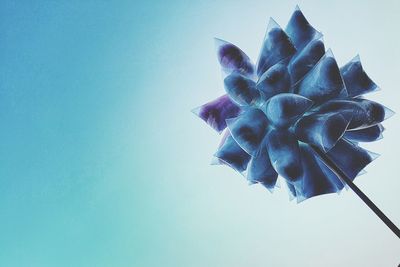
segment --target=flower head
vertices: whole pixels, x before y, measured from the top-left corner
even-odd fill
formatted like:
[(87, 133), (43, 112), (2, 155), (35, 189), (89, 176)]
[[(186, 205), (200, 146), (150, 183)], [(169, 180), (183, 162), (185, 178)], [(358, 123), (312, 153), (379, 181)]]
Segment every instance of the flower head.
[(361, 97), (363, 94), (378, 90), (377, 86), (364, 71), (358, 55), (340, 69), (330, 49), (326, 52), (322, 38), (322, 34), (310, 25), (297, 6), (284, 31), (273, 19), (270, 20), (257, 63), (254, 65), (246, 54), (236, 46), (220, 39), (216, 39), (218, 59), (223, 71), (226, 94), (194, 110), (197, 115), (220, 133), (226, 130), (219, 148), (215, 154), (216, 163), (225, 164), (245, 175), (251, 184), (259, 183), (272, 190), (276, 185), (278, 175), (284, 178), (292, 197), (300, 201), (317, 195), (338, 192), (345, 186), (336, 175), (315, 152), (312, 148), (317, 147), (329, 156), (352, 180), (363, 171), (364, 167), (376, 158), (375, 154), (360, 147), (357, 142), (368, 142), (380, 139), (383, 129), (381, 122), (394, 113), (380, 104)]

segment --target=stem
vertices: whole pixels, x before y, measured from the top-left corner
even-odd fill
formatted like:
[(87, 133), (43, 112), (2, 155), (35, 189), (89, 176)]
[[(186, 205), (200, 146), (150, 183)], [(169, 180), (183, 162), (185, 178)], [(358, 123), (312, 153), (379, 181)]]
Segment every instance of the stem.
[(316, 146), (311, 146), (317, 154), (326, 164), (339, 178), (343, 183), (348, 185), (364, 202), (393, 232), (395, 234), (400, 238), (400, 230), (381, 210), (361, 191), (353, 182), (335, 163), (335, 162), (330, 159), (329, 156)]

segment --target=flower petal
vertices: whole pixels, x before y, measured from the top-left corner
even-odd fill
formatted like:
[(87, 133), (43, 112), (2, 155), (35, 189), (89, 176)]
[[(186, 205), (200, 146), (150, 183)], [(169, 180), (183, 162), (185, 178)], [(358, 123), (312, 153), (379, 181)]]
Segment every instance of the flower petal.
[(279, 25), (271, 18), (268, 25), (266, 35), (262, 47), (257, 65), (257, 75), (260, 76), (267, 70), (272, 66), (282, 60), (292, 56), (295, 54), (296, 50), (289, 38)]
[(322, 58), (325, 53), (325, 47), (322, 39), (317, 39), (312, 41), (303, 49), (292, 58), (288, 66), (289, 73), (290, 73), (292, 85), (296, 83), (304, 77), (318, 62)]
[(257, 152), (258, 148), (265, 136), (267, 129), (268, 125), (268, 121), (266, 116), (260, 109), (250, 108), (245, 111), (239, 117), (227, 120), (227, 124), (232, 136), (235, 140), (248, 154), (253, 155)]
[(358, 128), (365, 128), (374, 125), (383, 121), (387, 119), (392, 116), (394, 112), (388, 108), (376, 102), (366, 99), (358, 98), (353, 99), (362, 107), (365, 113), (364, 116), (363, 125)]
[(327, 154), (337, 165), (350, 179), (354, 179), (361, 170), (371, 162), (378, 156), (377, 154), (370, 152), (344, 139), (340, 139), (337, 143)]
[(289, 196), (290, 201), (291, 201), (295, 198), (297, 198), (297, 195), (295, 186), (288, 181), (286, 181), (286, 184), (288, 188)]
[(255, 70), (254, 66), (249, 57), (240, 49), (236, 46), (226, 41), (219, 39), (215, 38), (215, 42), (217, 51), (218, 59), (224, 73), (227, 75), (231, 74), (234, 70), (246, 76), (250, 77), (254, 74)]
[(329, 101), (318, 108), (318, 112), (338, 112), (351, 111), (352, 117), (351, 121), (348, 127), (349, 130), (356, 130), (370, 127), (379, 123), (388, 118), (394, 114), (394, 112), (382, 105), (373, 101), (365, 99), (356, 98), (349, 100), (335, 100)]
[(222, 145), (214, 155), (218, 160), (234, 169), (239, 172), (243, 172), (247, 167), (247, 165), (250, 160), (250, 155), (245, 152), (236, 142), (231, 135), (228, 135)]
[(312, 101), (302, 96), (294, 94), (284, 93), (273, 96), (261, 108), (275, 127), (286, 127), (288, 126), (297, 119), (313, 105)]
[(271, 190), (275, 187), (277, 180), (278, 175), (272, 166), (269, 157), (265, 142), (263, 143), (260, 148), (258, 152), (252, 158), (248, 166), (247, 179), (252, 183), (260, 183), (264, 185), (267, 189)]
[(336, 143), (343, 135), (347, 128), (350, 122), (346, 117), (339, 113), (329, 113), (327, 114), (314, 114), (307, 116), (302, 117), (295, 125), (294, 129), (297, 137), (301, 141), (318, 146), (325, 152), (331, 149)]
[(228, 119), (236, 117), (240, 114), (241, 110), (236, 104), (231, 101), (228, 95), (224, 95), (212, 101), (192, 110), (194, 114), (195, 114), (209, 125), (215, 130), (220, 133), (226, 128), (226, 119)]
[(304, 78), (299, 84), (295, 92), (308, 98), (318, 103), (321, 103), (328, 100), (336, 97), (340, 95), (345, 89), (345, 87), (336, 61), (333, 56), (332, 52), (329, 50), (324, 56), (317, 64)]
[(297, 50), (303, 49), (308, 43), (316, 38), (319, 38), (323, 35), (310, 25), (298, 6), (296, 8), (289, 21), (285, 31), (293, 43)]
[(354, 130), (346, 131), (344, 135), (345, 138), (351, 141), (360, 142), (370, 142), (378, 140), (382, 138), (383, 138), (382, 132), (384, 131), (384, 128), (381, 123), (373, 126), (366, 128), (358, 130)]
[(290, 182), (294, 182), (298, 181), (302, 178), (303, 174), (303, 169), (301, 164), (301, 160), (299, 146), (295, 136), (288, 131), (282, 130), (277, 130), (273, 129), (268, 133), (267, 138), (267, 147), (270, 158), (272, 165), (277, 172), (283, 177)]
[(256, 88), (255, 82), (241, 74), (235, 71), (226, 77), (224, 80), (225, 89), (231, 99), (237, 104), (241, 106), (245, 106), (249, 105), (254, 104), (260, 99), (260, 95)]
[(363, 69), (360, 60), (359, 56), (354, 57), (349, 63), (340, 68), (340, 71), (344, 80), (349, 97), (354, 97), (370, 92), (377, 90), (378, 86), (370, 79)]
[(265, 101), (266, 100), (275, 95), (281, 93), (288, 93), (291, 86), (290, 77), (288, 70), (285, 64), (277, 63), (271, 67), (266, 71), (264, 73), (259, 79), (256, 85), (257, 89), (261, 92), (261, 95)]
[(304, 171), (303, 186), (302, 188), (296, 188), (297, 192), (297, 198), (299, 202), (312, 197), (324, 194), (333, 193), (340, 191), (344, 186), (337, 176), (329, 169), (315, 153), (312, 148), (308, 145), (303, 143), (300, 146), (302, 158), (302, 162)]

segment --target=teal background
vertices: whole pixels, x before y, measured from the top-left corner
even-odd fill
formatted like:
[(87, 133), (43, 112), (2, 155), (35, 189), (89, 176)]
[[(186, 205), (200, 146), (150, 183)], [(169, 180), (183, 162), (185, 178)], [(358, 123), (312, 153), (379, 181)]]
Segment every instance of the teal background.
[[(331, 48), (341, 66), (359, 53), (365, 69), (383, 90), (368, 96), (399, 112), (400, 38), (398, 32), (400, 5), (398, 1), (209, 1), (103, 1), (99, 0), (41, 1), (0, 1), (0, 267), (73, 266), (197, 267), (286, 266), (397, 266), (400, 262), (400, 241), (351, 191), (314, 198), (298, 205), (289, 201), (284, 187), (271, 194), (260, 186), (248, 186), (244, 178), (228, 168), (209, 164), (221, 137), (191, 113), (191, 109), (223, 94), (221, 76), (214, 49), (213, 36), (235, 43), (255, 59), (259, 51), (269, 17), (273, 17), (284, 27), (297, 3), (311, 23), (325, 34), (326, 46)], [(363, 147), (382, 154), (356, 182), (387, 214), (394, 222), (400, 225), (398, 161), (400, 117), (396, 115), (385, 123), (385, 139)]]

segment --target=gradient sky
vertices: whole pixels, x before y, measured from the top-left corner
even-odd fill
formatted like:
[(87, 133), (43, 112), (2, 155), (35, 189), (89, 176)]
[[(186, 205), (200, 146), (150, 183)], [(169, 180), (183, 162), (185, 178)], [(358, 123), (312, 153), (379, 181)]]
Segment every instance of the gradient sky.
[[(368, 96), (399, 112), (400, 55), (399, 48), (400, 4), (396, 1), (281, 1), (185, 1), (181, 0), (125, 1), (82, 0), (56, 1), (20, 1), (2, 0), (0, 4), (0, 197), (0, 267), (92, 267), (159, 267), (173, 267), (350, 266), (376, 267), (397, 266), (400, 262), (400, 241), (351, 191), (310, 199), (298, 205), (289, 201), (284, 187), (271, 194), (260, 186), (248, 186), (243, 177), (226, 167), (209, 165), (220, 137), (189, 111), (193, 108), (224, 93), (212, 37), (218, 37), (237, 44), (254, 59), (259, 51), (269, 17), (273, 17), (284, 27), (298, 3), (309, 21), (324, 34), (325, 46), (332, 48), (340, 66), (359, 54), (366, 70), (383, 90)], [(367, 168), (368, 173), (358, 178), (355, 183), (380, 206), (394, 222), (400, 225), (399, 164), (400, 138), (400, 116), (395, 116), (385, 123), (385, 139), (363, 146), (382, 155)]]

